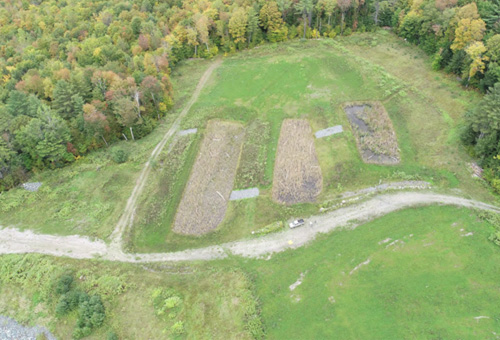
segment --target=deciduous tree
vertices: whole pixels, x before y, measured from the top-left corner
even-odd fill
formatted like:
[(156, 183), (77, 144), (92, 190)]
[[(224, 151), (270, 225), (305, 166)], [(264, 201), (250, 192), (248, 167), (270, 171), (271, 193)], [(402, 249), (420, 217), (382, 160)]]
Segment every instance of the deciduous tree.
[(245, 9), (240, 7), (234, 12), (229, 21), (229, 31), (233, 39), (236, 44), (243, 42), (246, 40), (245, 36), (248, 23), (248, 17)]

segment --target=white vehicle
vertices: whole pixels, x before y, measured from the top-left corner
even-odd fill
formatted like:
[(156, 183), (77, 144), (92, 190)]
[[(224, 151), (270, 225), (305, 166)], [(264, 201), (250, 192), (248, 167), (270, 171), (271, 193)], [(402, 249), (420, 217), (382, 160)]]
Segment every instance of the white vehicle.
[(304, 225), (305, 223), (304, 219), (298, 219), (296, 220), (292, 221), (294, 222), (289, 223), (289, 226), (291, 229)]

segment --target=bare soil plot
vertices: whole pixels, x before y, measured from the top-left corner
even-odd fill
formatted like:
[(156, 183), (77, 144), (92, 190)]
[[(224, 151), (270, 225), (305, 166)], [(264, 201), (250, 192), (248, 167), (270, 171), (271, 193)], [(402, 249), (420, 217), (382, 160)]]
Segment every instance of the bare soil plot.
[(299, 119), (287, 119), (283, 121), (280, 134), (274, 171), (274, 175), (272, 193), (273, 199), (278, 202), (286, 204), (292, 204), (310, 202), (314, 202), (322, 189), (322, 175), (315, 149), (314, 140), (311, 128), (307, 120)]
[(227, 208), (227, 204), (232, 190), (244, 135), (244, 129), (240, 124), (228, 122), (212, 121), (208, 123), (205, 136), (185, 190), (177, 211), (173, 228), (173, 232), (190, 235), (200, 235), (215, 229), (223, 219)]
[(367, 102), (363, 103), (349, 103), (344, 105), (344, 109), (351, 125), (357, 143), (358, 149), (365, 163), (385, 164), (396, 164), (400, 162), (400, 155), (397, 140), (392, 123), (383, 105), (379, 102)]

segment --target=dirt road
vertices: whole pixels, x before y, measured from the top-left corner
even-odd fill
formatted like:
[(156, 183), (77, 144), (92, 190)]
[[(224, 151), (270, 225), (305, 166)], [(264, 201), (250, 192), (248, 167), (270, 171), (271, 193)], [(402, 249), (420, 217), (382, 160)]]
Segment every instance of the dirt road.
[(153, 151), (149, 159), (145, 164), (144, 167), (136, 181), (136, 183), (128, 200), (125, 208), (111, 236), (111, 247), (116, 251), (120, 251), (122, 248), (122, 237), (127, 228), (132, 224), (135, 210), (137, 205), (137, 201), (140, 196), (147, 181), (147, 179), (151, 170), (151, 162), (157, 159), (158, 156), (166, 145), (179, 130), (181, 121), (186, 115), (197, 100), (202, 90), (206, 84), (212, 73), (222, 62), (222, 59), (218, 59), (213, 62), (201, 77), (192, 96), (174, 122), (170, 128), (165, 134), (162, 139), (157, 145)]
[(332, 211), (328, 213), (311, 217), (306, 221), (314, 221), (315, 224), (254, 239), (238, 241), (220, 245), (169, 253), (147, 254), (126, 254), (116, 247), (107, 245), (101, 241), (92, 241), (87, 238), (76, 236), (59, 236), (35, 234), (29, 231), (21, 232), (14, 229), (2, 229), (0, 233), (0, 254), (23, 253), (39, 253), (80, 259), (96, 257), (114, 261), (139, 263), (140, 262), (158, 262), (212, 260), (226, 257), (230, 254), (247, 257), (260, 258), (292, 248), (300, 247), (314, 240), (318, 234), (330, 232), (341, 227), (348, 226), (353, 228), (373, 219), (395, 211), (411, 207), (426, 205), (452, 205), (491, 211), (500, 213), (500, 208), (481, 202), (454, 196), (425, 192), (403, 192), (394, 194), (385, 194), (374, 197), (362, 203)]

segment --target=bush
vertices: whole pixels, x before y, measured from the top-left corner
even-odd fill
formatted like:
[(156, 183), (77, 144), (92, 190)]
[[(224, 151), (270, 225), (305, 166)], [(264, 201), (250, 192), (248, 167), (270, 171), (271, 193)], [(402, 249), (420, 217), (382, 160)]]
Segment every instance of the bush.
[(116, 149), (111, 151), (111, 157), (114, 162), (118, 164), (120, 164), (126, 162), (128, 159), (128, 153), (121, 149)]
[(438, 70), (442, 69), (442, 64), (443, 58), (441, 54), (437, 53), (436, 53), (433, 58), (432, 63), (432, 69), (437, 71)]
[(82, 293), (78, 291), (71, 291), (69, 292), (64, 294), (60, 297), (58, 302), (56, 306), (56, 315), (61, 316), (62, 316), (66, 314), (75, 309), (78, 305), (80, 301), (80, 297)]
[(109, 332), (107, 336), (107, 340), (119, 340), (118, 336), (115, 334), (117, 333), (115, 333), (111, 331), (112, 332)]
[(155, 311), (158, 316), (163, 315), (168, 311), (170, 311), (182, 304), (182, 299), (173, 292), (169, 290), (164, 290), (159, 288), (154, 290), (151, 296), (151, 301), (155, 310)]
[(500, 246), (500, 231), (498, 231), (494, 233), (489, 237), (489, 240), (493, 241), (495, 244)]
[(73, 281), (74, 280), (72, 275), (70, 274), (63, 274), (59, 279), (56, 285), (56, 293), (60, 295), (60, 294), (64, 294), (70, 291), (72, 287)]
[(172, 325), (171, 330), (174, 335), (180, 335), (184, 333), (184, 326), (182, 321), (179, 321)]
[(94, 295), (90, 296), (85, 292), (72, 288), (74, 281), (73, 275), (69, 274), (63, 274), (58, 280), (56, 286), (56, 293), (61, 294), (55, 309), (56, 315), (61, 316), (65, 315), (78, 307), (78, 315), (77, 324), (73, 334), (73, 338), (78, 339), (85, 337), (91, 334), (93, 329), (99, 327), (103, 324), (105, 317), (105, 309), (100, 295)]
[(282, 221), (278, 221), (267, 225), (264, 227), (254, 232), (254, 234), (259, 235), (266, 235), (273, 232), (277, 231), (283, 228), (284, 226), (283, 222)]
[(77, 327), (74, 332), (73, 337), (79, 339), (88, 335), (91, 334), (92, 330), (99, 327), (103, 324), (105, 317), (105, 311), (104, 306), (101, 299), (99, 295), (95, 295), (91, 296), (85, 294), (80, 297), (79, 310), (79, 314), (77, 322)]

